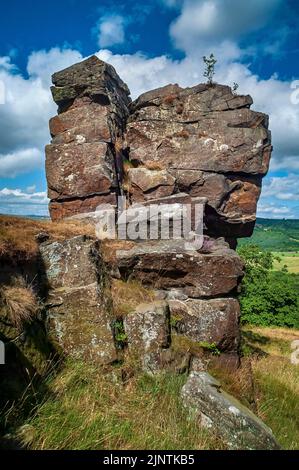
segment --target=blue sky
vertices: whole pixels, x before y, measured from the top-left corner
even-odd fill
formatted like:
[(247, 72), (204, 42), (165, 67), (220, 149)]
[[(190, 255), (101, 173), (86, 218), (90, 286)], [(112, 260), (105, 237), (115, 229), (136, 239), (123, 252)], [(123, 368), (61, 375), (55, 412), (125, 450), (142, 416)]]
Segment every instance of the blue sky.
[(2, 2), (0, 27), (0, 213), (47, 215), (46, 184), (44, 170), (44, 145), (49, 142), (48, 119), (57, 112), (49, 91), (51, 74), (94, 53), (114, 65), (118, 73), (129, 84), (133, 99), (144, 91), (173, 82), (187, 87), (202, 81), (202, 56), (213, 51), (218, 59), (216, 81), (227, 84), (239, 83), (241, 93), (252, 94), (254, 101), (253, 109), (269, 113), (274, 149), (269, 175), (265, 178), (258, 212), (259, 216), (281, 218), (299, 218), (299, 31), (298, 27), (299, 5), (298, 0), (252, 0), (248, 3), (237, 0), (155, 0), (139, 3), (129, 0), (118, 1), (72, 0), (57, 1), (13, 0)]

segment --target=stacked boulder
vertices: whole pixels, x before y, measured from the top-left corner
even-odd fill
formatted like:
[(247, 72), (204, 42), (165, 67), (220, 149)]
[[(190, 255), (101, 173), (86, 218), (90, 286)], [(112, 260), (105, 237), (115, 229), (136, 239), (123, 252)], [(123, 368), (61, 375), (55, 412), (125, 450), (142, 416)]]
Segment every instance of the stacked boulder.
[(54, 100), (58, 106), (58, 115), (50, 120), (50, 130), (52, 137), (52, 143), (46, 147), (46, 168), (48, 184), (48, 195), (50, 199), (50, 214), (52, 219), (56, 220), (83, 213), (93, 212), (98, 205), (105, 203), (116, 204), (116, 197), (119, 191), (120, 177), (117, 163), (118, 155), (118, 142), (122, 140), (130, 102), (128, 88), (117, 75), (113, 67), (101, 61), (94, 56), (85, 61), (53, 75), (53, 83), (52, 92)]
[(268, 115), (250, 110), (252, 100), (250, 96), (236, 96), (228, 86), (202, 84), (191, 88), (182, 89), (177, 85), (170, 85), (142, 94), (132, 105), (127, 127), (126, 136), (132, 168), (128, 171), (131, 202), (147, 200), (184, 191), (191, 196), (207, 197), (206, 219), (207, 231), (213, 236), (222, 236), (235, 239), (239, 237), (250, 236), (254, 227), (257, 203), (261, 189), (261, 182), (268, 170), (271, 151), (271, 136), (268, 130)]

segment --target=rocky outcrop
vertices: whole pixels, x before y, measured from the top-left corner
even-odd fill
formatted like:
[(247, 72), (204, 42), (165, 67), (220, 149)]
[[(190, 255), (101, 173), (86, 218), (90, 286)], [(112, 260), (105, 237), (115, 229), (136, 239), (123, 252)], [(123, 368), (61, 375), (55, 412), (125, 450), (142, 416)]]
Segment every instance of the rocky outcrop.
[(50, 199), (50, 213), (53, 220), (60, 219), (84, 212), (93, 212), (99, 204), (104, 203), (116, 204), (116, 198), (121, 182), (120, 167), (118, 163), (119, 157), (119, 143), (122, 139), (130, 102), (128, 88), (117, 75), (113, 67), (101, 61), (94, 56), (86, 60), (53, 75), (53, 84), (52, 91), (53, 97), (58, 106), (58, 115), (50, 120), (50, 130), (52, 137), (52, 144), (46, 147), (46, 169), (48, 184), (48, 195)]
[[(204, 205), (204, 226), (207, 234), (202, 249), (189, 249), (174, 240), (159, 240), (133, 245), (130, 249), (118, 250), (115, 256), (113, 270), (124, 279), (135, 279), (158, 291), (161, 298), (184, 303), (180, 305), (182, 317), (189, 320), (181, 323), (181, 327), (193, 341), (210, 341), (218, 345), (224, 354), (237, 354), (239, 341), (238, 323), (239, 311), (238, 303), (232, 299), (228, 304), (224, 297), (236, 295), (243, 272), (243, 266), (235, 252), (216, 237), (223, 236), (235, 247), (237, 237), (250, 235), (254, 225), (256, 205), (261, 190), (261, 179), (267, 172), (271, 149), (267, 115), (249, 110), (253, 100), (248, 96), (235, 96), (229, 87), (201, 85), (191, 88), (183, 89), (176, 85), (171, 85), (143, 94), (130, 106), (129, 92), (112, 67), (94, 57), (53, 75), (53, 96), (59, 107), (59, 114), (50, 121), (52, 144), (47, 147), (47, 172), (52, 219), (57, 219), (92, 214), (97, 206), (104, 203), (116, 205), (116, 196), (126, 192), (129, 204), (142, 203), (146, 206), (172, 204), (172, 220), (179, 216), (183, 204), (194, 204), (195, 198), (201, 198)], [(150, 219), (152, 229), (155, 217), (157, 227), (169, 209)], [(180, 307), (174, 303), (171, 308), (175, 311)], [(157, 228), (157, 239), (162, 237)]]
[[(184, 89), (176, 85), (170, 85), (145, 93), (131, 104), (128, 89), (111, 66), (93, 57), (53, 75), (52, 94), (58, 106), (58, 115), (49, 122), (53, 142), (46, 149), (46, 162), (51, 214), (53, 219), (74, 217), (96, 219), (95, 210), (98, 205), (108, 203), (112, 208), (117, 206), (117, 196), (126, 195), (126, 218), (119, 218), (119, 236), (130, 239), (129, 244), (120, 245), (114, 250), (112, 241), (103, 255), (107, 271), (125, 281), (135, 280), (155, 291), (160, 299), (167, 302), (174, 317), (179, 318), (176, 332), (195, 342), (211, 342), (228, 358), (237, 357), (239, 341), (239, 305), (235, 299), (243, 273), (243, 264), (234, 250), (238, 237), (250, 235), (254, 225), (257, 200), (261, 189), (261, 182), (268, 169), (271, 147), (271, 139), (266, 115), (251, 110), (252, 97), (235, 95), (228, 86), (203, 84)], [(195, 207), (201, 206), (205, 236), (199, 245), (193, 244), (184, 231), (184, 239), (177, 240), (174, 232), (175, 222), (180, 219), (187, 204), (191, 207), (191, 234), (198, 228)], [(167, 221), (170, 233), (163, 233), (161, 223)], [(136, 217), (136, 211), (141, 203), (142, 208)]]
[(213, 235), (231, 237), (250, 236), (254, 225), (256, 206), (260, 193), (262, 177), (267, 173), (271, 151), (271, 138), (268, 129), (268, 117), (261, 113), (254, 112), (249, 109), (252, 103), (251, 97), (234, 95), (229, 87), (218, 85), (213, 86), (203, 85), (183, 89), (176, 85), (169, 85), (163, 88), (148, 92), (140, 96), (132, 105), (126, 133), (127, 144), (130, 150), (130, 161), (135, 168), (128, 170), (129, 190), (132, 201), (146, 200), (160, 193), (167, 195), (183, 190), (192, 196), (202, 196), (208, 198), (208, 210), (206, 219), (208, 232)]
[(234, 450), (262, 450), (269, 449), (274, 450), (279, 448), (271, 430), (247, 408), (221, 388), (221, 384), (215, 379), (205, 372), (192, 372), (182, 390), (182, 398), (185, 405), (202, 426), (212, 430), (223, 439), (229, 449)]
[[(137, 357), (144, 371), (152, 374), (167, 370), (179, 372), (192, 371), (183, 390), (183, 398), (187, 406), (207, 425), (226, 440), (229, 448), (276, 448), (276, 444), (269, 430), (252, 414), (219, 389), (219, 385), (205, 371), (216, 354), (221, 364), (238, 367), (240, 334), (239, 324), (240, 308), (236, 298), (245, 267), (234, 249), (238, 238), (250, 236), (253, 229), (262, 179), (267, 172), (271, 153), (271, 138), (266, 114), (251, 111), (252, 97), (235, 95), (228, 86), (203, 84), (184, 89), (175, 84), (147, 92), (131, 104), (128, 89), (110, 65), (93, 57), (54, 75), (52, 91), (59, 113), (50, 122), (52, 142), (46, 149), (46, 167), (52, 219), (77, 218), (97, 222), (101, 216), (95, 209), (101, 204), (110, 209), (108, 222), (118, 220), (118, 239), (99, 243), (85, 237), (40, 245), (48, 285), (47, 302), (49, 332), (65, 353), (101, 364)], [(112, 276), (129, 288), (134, 283), (152, 291), (155, 301), (145, 304), (141, 294), (139, 306), (128, 304), (121, 314), (113, 310), (109, 280)], [(190, 222), (186, 229), (176, 226), (188, 206)], [(96, 229), (101, 241), (106, 238), (107, 224)], [(120, 203), (117, 196), (125, 196)]]

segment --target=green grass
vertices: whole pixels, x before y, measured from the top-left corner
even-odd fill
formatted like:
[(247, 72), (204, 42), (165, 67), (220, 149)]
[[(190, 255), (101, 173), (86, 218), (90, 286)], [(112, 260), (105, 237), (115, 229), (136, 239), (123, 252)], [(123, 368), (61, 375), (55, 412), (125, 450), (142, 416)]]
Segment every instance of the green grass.
[[(92, 450), (123, 449), (168, 450), (225, 449), (224, 445), (219, 439), (200, 428), (194, 421), (190, 420), (180, 398), (180, 391), (186, 380), (186, 375), (164, 374), (152, 377), (137, 372), (133, 373), (132, 365), (114, 367), (109, 370), (101, 370), (85, 363), (80, 363), (68, 360), (63, 367), (45, 381), (43, 400), (35, 406), (33, 412), (20, 423), (20, 415), (18, 427), (10, 430), (10, 437), (17, 440), (28, 449), (39, 450), (51, 449), (56, 450)], [(236, 396), (270, 426), (283, 449), (299, 449), (299, 367), (290, 362), (291, 342), (295, 339), (299, 339), (299, 330), (283, 328), (267, 328), (247, 326), (243, 330), (243, 350), (246, 354), (243, 359), (241, 368), (233, 373), (223, 369), (210, 371), (220, 379), (224, 389)]]
[(185, 375), (163, 375), (159, 377), (150, 377), (143, 375), (131, 378), (126, 384), (116, 380), (121, 370), (116, 368), (114, 373), (110, 372), (106, 375), (91, 366), (70, 361), (56, 377), (49, 379), (48, 384), (49, 393), (32, 418), (19, 428), (15, 434), (23, 444), (32, 449), (51, 449), (55, 450), (68, 449), (76, 450), (127, 449), (190, 449), (216, 449), (223, 448), (221, 442), (204, 430), (199, 429), (195, 422), (190, 420), (180, 400), (180, 391), (186, 379)]
[(273, 430), (274, 434), (282, 448), (292, 450), (299, 449), (299, 366), (291, 363), (290, 358), (292, 350), (291, 345), (292, 341), (299, 340), (299, 330), (284, 328), (247, 326), (243, 330), (243, 356), (241, 368), (233, 373), (224, 369), (214, 369), (210, 372), (219, 379), (224, 388), (250, 408)]
[(292, 273), (297, 274), (299, 273), (299, 252), (273, 252), (274, 256), (278, 256), (280, 259), (280, 261), (276, 260), (274, 262), (274, 269), (277, 270), (281, 270), (285, 265), (287, 268), (288, 272)]

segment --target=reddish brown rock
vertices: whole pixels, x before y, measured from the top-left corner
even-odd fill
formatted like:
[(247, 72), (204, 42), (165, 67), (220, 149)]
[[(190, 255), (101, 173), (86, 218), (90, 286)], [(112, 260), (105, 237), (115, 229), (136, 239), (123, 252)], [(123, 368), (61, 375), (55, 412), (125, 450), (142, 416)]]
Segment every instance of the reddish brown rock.
[(79, 198), (102, 194), (108, 194), (115, 185), (114, 179), (113, 160), (108, 144), (99, 142), (98, 143), (50, 145), (46, 147), (46, 168), (48, 184), (48, 195), (51, 200), (63, 200), (71, 198)]
[(175, 178), (170, 173), (165, 170), (150, 170), (145, 167), (141, 167), (139, 168), (132, 168), (128, 170), (128, 176), (130, 183), (129, 191), (132, 196), (134, 201), (139, 202), (169, 196), (174, 192)]
[(49, 207), (50, 214), (53, 221), (55, 221), (67, 218), (74, 218), (83, 216), (84, 218), (88, 218), (89, 214), (94, 214), (98, 207), (103, 204), (110, 204), (116, 206), (116, 193), (109, 193), (109, 194), (86, 197), (81, 199), (77, 198), (73, 199), (60, 201), (58, 200), (50, 202)]
[(89, 97), (93, 102), (97, 103), (101, 106), (109, 106), (111, 112), (116, 114), (121, 118), (126, 118), (127, 113), (127, 109), (130, 103), (128, 87), (120, 78), (112, 66), (102, 61), (95, 56), (91, 57), (62, 71), (55, 73), (52, 78), (53, 83), (52, 92), (54, 100), (60, 107), (60, 111), (64, 111), (74, 104), (75, 101), (81, 105), (85, 98)]
[(207, 240), (201, 251), (185, 251), (183, 242), (179, 240), (160, 240), (150, 242), (136, 243), (134, 247), (127, 250), (116, 250), (116, 262), (122, 277), (126, 279), (137, 279), (145, 285), (158, 289), (167, 290), (175, 289), (189, 297), (198, 298), (215, 297), (235, 292), (243, 275), (243, 265), (236, 252), (228, 248), (227, 244), (221, 241)]
[[(249, 109), (252, 99), (248, 96), (236, 96), (229, 87), (218, 85), (211, 87), (204, 85), (183, 89), (173, 84), (141, 95), (133, 104), (126, 134), (127, 144), (130, 150), (130, 159), (135, 167), (139, 165), (152, 168), (159, 166), (160, 171), (168, 171), (175, 179), (173, 192), (183, 191), (191, 195), (207, 197), (210, 210), (207, 220), (208, 233), (217, 236), (222, 233), (229, 237), (249, 236), (254, 226), (257, 202), (259, 197), (262, 177), (267, 173), (271, 151), (271, 136), (268, 130), (268, 116)], [(132, 191), (132, 200), (142, 200), (142, 193)], [(218, 221), (220, 225), (220, 230), (215, 229)]]
[(60, 144), (74, 142), (79, 143), (105, 141), (106, 142), (111, 142), (112, 138), (109, 125), (109, 109), (106, 107), (101, 107), (96, 103), (91, 101), (87, 104), (76, 108), (72, 108), (65, 112), (56, 116), (50, 120), (50, 131), (53, 138), (52, 141), (53, 144)]
[(115, 198), (115, 193), (122, 183), (121, 152), (120, 144), (129, 110), (130, 101), (128, 88), (117, 75), (113, 67), (93, 56), (86, 60), (53, 75), (53, 83), (52, 92), (54, 100), (59, 106), (58, 115), (50, 120), (50, 131), (53, 139), (52, 144), (46, 147), (46, 169), (51, 217), (56, 220), (94, 211), (100, 196), (107, 195), (106, 203)]

